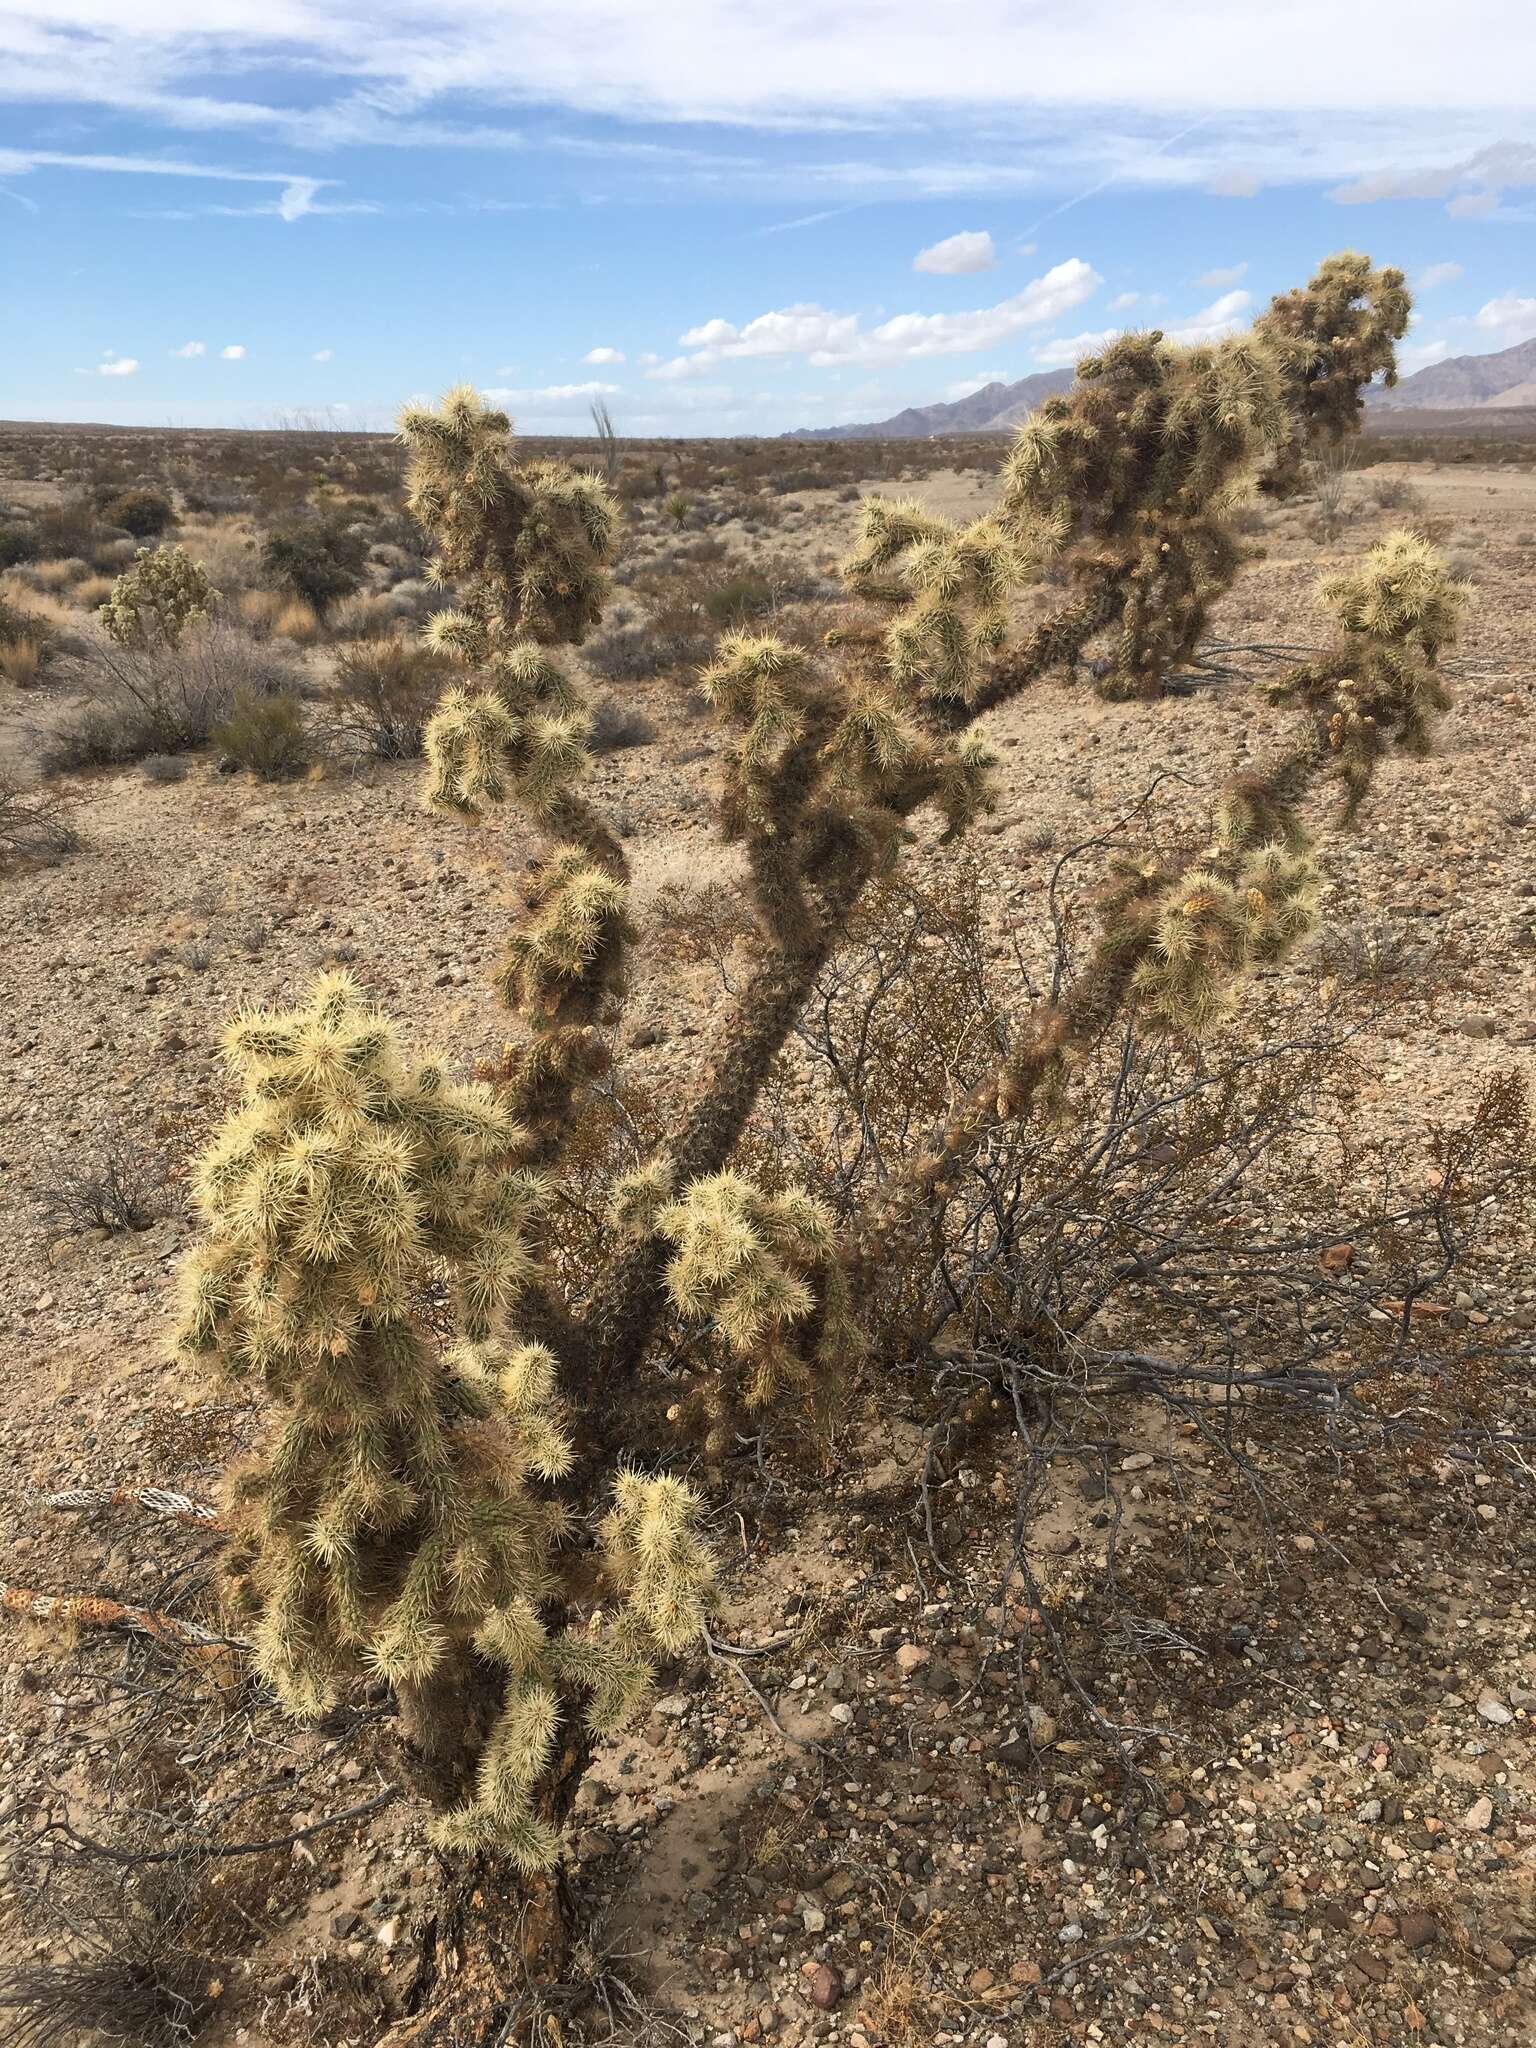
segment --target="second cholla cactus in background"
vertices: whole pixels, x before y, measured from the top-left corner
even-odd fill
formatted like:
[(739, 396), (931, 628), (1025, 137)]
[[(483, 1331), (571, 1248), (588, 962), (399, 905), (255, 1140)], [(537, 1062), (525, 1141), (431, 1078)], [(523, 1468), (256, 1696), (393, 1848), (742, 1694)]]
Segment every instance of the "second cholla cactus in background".
[(110, 595), (100, 608), (103, 625), (112, 639), (125, 647), (151, 648), (177, 645), (188, 628), (203, 620), (220, 597), (203, 568), (180, 545), (138, 550), (132, 566), (115, 580)]

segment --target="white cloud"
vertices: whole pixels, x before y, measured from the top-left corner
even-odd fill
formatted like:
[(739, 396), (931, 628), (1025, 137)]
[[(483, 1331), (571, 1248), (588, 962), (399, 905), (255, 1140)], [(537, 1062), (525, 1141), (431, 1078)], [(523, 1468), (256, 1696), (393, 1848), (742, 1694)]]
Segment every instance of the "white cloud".
[(334, 350), (329, 347), (318, 350), (313, 353), (312, 360), (318, 363), (330, 362), (333, 358)]
[(1244, 165), (1231, 165), (1213, 174), (1208, 180), (1205, 189), (1211, 196), (1243, 199), (1255, 197), (1263, 187), (1256, 172)]
[(190, 359), (203, 356), (206, 351), (205, 344), (198, 340), (191, 340), (170, 352), (177, 357)]
[(1197, 277), (1195, 282), (1203, 287), (1219, 290), (1238, 284), (1248, 271), (1249, 265), (1244, 261), (1230, 266), (1212, 268)]
[[(98, 100), (211, 128), (306, 127), (320, 146), (387, 134), (393, 117), (416, 122), (434, 99), (468, 95), (518, 108), (540, 103), (653, 120), (747, 120), (764, 126), (885, 120), (891, 110), (1014, 110), (1027, 99), (1028, 82), (1045, 82), (1057, 107), (1153, 108), (1177, 116), (1323, 108), (1358, 116), (1363, 88), (1370, 109), (1402, 109), (1422, 128), (1426, 110), (1520, 108), (1529, 105), (1528, 25), (1518, 0), (1466, 0), (1457, 8), (1414, 8), (1408, 29), (1389, 0), (1340, 9), (1334, 0), (1288, 0), (1282, 35), (1270, 9), (1233, 10), (1228, 0), (1182, 0), (1174, 35), (1165, 11), (1138, 0), (1097, 0), (1093, 6), (975, 4), (961, 27), (952, 11), (900, 0), (833, 8), (795, 0), (778, 9), (745, 8), (728, 0), (671, 0), (664, 16), (622, 0), (509, 0), (450, 7), (441, 0), (379, 0), (361, 34), (356, 12), (290, 1), (263, 9), (243, 0), (196, 8), (186, 0), (142, 0), (125, 9), (97, 0), (24, 0), (7, 52), (16, 94), (40, 101)], [(311, 92), (300, 105), (263, 106), (249, 96), (262, 73), (313, 80), (328, 73), (358, 86), (327, 101)]]
[(1414, 281), (1418, 289), (1426, 291), (1457, 280), (1463, 275), (1463, 265), (1452, 261), (1433, 263), (1417, 274)]
[(1136, 291), (1126, 291), (1119, 294), (1109, 302), (1107, 310), (1111, 312), (1116, 312), (1128, 310), (1140, 302), (1141, 294)]
[(1449, 354), (1449, 343), (1442, 339), (1419, 344), (1409, 344), (1398, 349), (1399, 367), (1402, 373), (1409, 374), (1443, 360)]
[(999, 368), (979, 373), (946, 386), (944, 395), (947, 400), (955, 401), (973, 394), (990, 384), (1007, 381), (1007, 373)]
[(1034, 351), (1033, 360), (1040, 369), (1047, 369), (1073, 366), (1085, 355), (1094, 354), (1116, 337), (1118, 330), (1086, 331), (1085, 332), (1044, 343)]
[(580, 383), (553, 384), (534, 388), (492, 387), (487, 389), (484, 395), (499, 406), (513, 406), (529, 413), (569, 410), (595, 398), (616, 395), (622, 390), (619, 385), (594, 380)]
[(222, 360), (235, 361), (242, 360), (246, 357), (247, 351), (244, 344), (228, 344), (220, 352)]
[(1474, 324), (1481, 329), (1516, 340), (1536, 331), (1536, 297), (1509, 292), (1485, 302), (1473, 317)]
[(1480, 218), (1494, 212), (1505, 188), (1536, 185), (1536, 145), (1500, 140), (1453, 162), (1426, 166), (1388, 167), (1363, 175), (1332, 191), (1329, 196), (1341, 204), (1361, 204), (1403, 199), (1447, 199), (1447, 213), (1456, 218)]
[(302, 176), (291, 181), (280, 194), (277, 210), (280, 218), (290, 222), (314, 210), (314, 202), (323, 185), (330, 182)]
[(1028, 328), (1055, 320), (1090, 296), (1102, 281), (1087, 262), (1075, 257), (1057, 265), (1016, 294), (994, 306), (964, 312), (896, 315), (866, 330), (856, 314), (835, 312), (813, 303), (801, 303), (757, 316), (740, 327), (719, 316), (686, 331), (680, 338), (683, 347), (693, 351), (657, 365), (646, 374), (658, 380), (675, 380), (696, 375), (729, 360), (802, 356), (817, 366), (901, 361), (994, 348)]
[(996, 267), (997, 257), (991, 234), (984, 230), (959, 232), (921, 250), (912, 262), (914, 271), (940, 275), (967, 275)]
[(79, 370), (75, 374), (90, 376), (95, 375), (107, 377), (126, 377), (135, 374), (141, 366), (136, 358), (122, 356), (111, 350), (104, 352), (102, 360), (91, 369)]
[(1177, 343), (1192, 344), (1219, 339), (1238, 326), (1252, 298), (1248, 292), (1238, 289), (1227, 292), (1193, 316), (1189, 322), (1169, 332), (1168, 338)]
[(597, 366), (622, 364), (625, 360), (624, 352), (616, 348), (608, 346), (598, 346), (589, 350), (582, 359), (586, 363)]
[(1018, 253), (1026, 257), (1035, 255), (1039, 249), (1037, 241), (1029, 240), (1018, 245)]

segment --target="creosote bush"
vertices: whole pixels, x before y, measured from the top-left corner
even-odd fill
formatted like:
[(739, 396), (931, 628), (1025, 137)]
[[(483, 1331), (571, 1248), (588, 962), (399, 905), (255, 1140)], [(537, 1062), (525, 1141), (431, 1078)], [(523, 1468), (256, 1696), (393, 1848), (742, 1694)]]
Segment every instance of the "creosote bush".
[[(652, 1435), (655, 1348), (685, 1355), (692, 1393), (671, 1405), (719, 1463), (741, 1423), (818, 1418), (854, 1378), (868, 1337), (861, 1312), (947, 1228), (956, 1189), (1030, 1120), (1070, 1118), (1085, 1061), (1122, 1031), (1155, 1048), (1204, 1046), (1238, 1008), (1247, 981), (1292, 959), (1316, 926), (1318, 796), (1335, 783), (1351, 813), (1387, 750), (1422, 751), (1464, 597), (1425, 543), (1397, 534), (1329, 588), (1337, 643), (1276, 686), (1300, 720), (1295, 744), (1213, 790), (1208, 827), (1177, 844), (1116, 834), (1071, 964), (986, 1037), (936, 1115), (909, 1120), (854, 1202), (832, 1203), (745, 1135), (809, 1000), (836, 966), (867, 892), (886, 885), (919, 830), (949, 848), (994, 804), (997, 767), (978, 720), (1109, 635), (1100, 687), (1135, 700), (1163, 690), (1244, 560), (1231, 517), (1267, 470), (1350, 429), (1360, 384), (1390, 367), (1400, 285), (1355, 258), (1335, 260), (1246, 336), (1193, 348), (1132, 334), (1083, 362), (1076, 391), (1041, 408), (1016, 437), (997, 510), (957, 527), (910, 501), (871, 500), (845, 574), (850, 597), (821, 643), (729, 630), (696, 683), (723, 741), (717, 821), (745, 876), (734, 1009), (688, 1093), (612, 1179), (607, 1232), (581, 1271), (551, 1243), (625, 1001), (637, 940), (623, 840), (583, 788), (592, 763), (591, 711), (557, 651), (588, 639), (607, 602), (618, 507), (601, 479), (517, 454), (507, 418), (464, 387), (402, 416), (411, 505), (457, 598), (428, 636), (454, 675), (425, 731), (430, 808), (490, 851), (508, 805), (542, 838), (496, 983), (516, 1026), (488, 1081), (464, 1085), (406, 1056), (394, 1027), (343, 976), (324, 979), (297, 1008), (241, 1017), (227, 1041), (243, 1101), (198, 1173), (207, 1237), (186, 1273), (182, 1355), (265, 1390), (273, 1433), (231, 1485), (233, 1580), (265, 1673), (294, 1711), (315, 1712), (370, 1675), (392, 1686), (447, 1849), (504, 1857), (523, 1883), (523, 1960), (558, 1960), (546, 1873), (591, 1743), (635, 1708), (661, 1662), (702, 1639), (712, 1571), (700, 1497), (680, 1470), (691, 1438)], [(397, 2036), (403, 2042), (498, 2039), (497, 1950), (477, 1861), (449, 1918), (480, 1933)], [(1065, 593), (1062, 609), (1011, 645), (1013, 595), (1051, 569)]]
[(323, 618), (331, 605), (358, 589), (367, 555), (367, 540), (341, 516), (332, 514), (271, 532), (261, 546), (261, 566), (276, 585), (290, 591)]
[(226, 759), (253, 774), (258, 780), (270, 782), (290, 780), (304, 773), (314, 754), (299, 698), (287, 692), (266, 696), (238, 690), (226, 716), (211, 730), (210, 740)]

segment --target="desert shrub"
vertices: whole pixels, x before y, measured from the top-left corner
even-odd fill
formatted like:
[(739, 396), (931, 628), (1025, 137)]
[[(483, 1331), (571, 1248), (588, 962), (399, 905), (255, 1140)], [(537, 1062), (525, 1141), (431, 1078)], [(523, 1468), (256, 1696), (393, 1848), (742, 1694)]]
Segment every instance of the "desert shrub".
[(226, 715), (212, 730), (209, 738), (224, 757), (266, 782), (294, 779), (305, 771), (314, 755), (299, 699), (291, 694), (260, 695), (244, 689), (237, 691)]
[(175, 648), (188, 628), (205, 618), (219, 596), (199, 564), (180, 546), (140, 550), (132, 567), (113, 583), (107, 601), (101, 606), (102, 624), (111, 639), (124, 648)]
[(367, 540), (337, 517), (325, 517), (269, 533), (260, 550), (263, 569), (276, 584), (287, 589), (323, 618), (329, 606), (357, 590), (367, 554)]
[(332, 693), (336, 722), (342, 732), (381, 759), (412, 759), (422, 754), (424, 729), (444, 686), (446, 665), (442, 657), (427, 647), (395, 637), (360, 640), (342, 648), (337, 655)]
[(80, 846), (79, 836), (62, 804), (54, 793), (26, 785), (10, 768), (0, 767), (0, 867), (18, 860), (54, 860)]
[(41, 537), (35, 524), (17, 518), (2, 518), (0, 522), (0, 572), (35, 560), (42, 551)]
[(133, 487), (110, 499), (103, 509), (108, 523), (122, 528), (136, 540), (158, 539), (175, 521), (175, 508), (169, 496), (153, 487)]
[(46, 1886), (28, 1885), (28, 1927), (48, 1926), (63, 1953), (51, 1960), (13, 1960), (0, 1973), (0, 2015), (7, 2016), (6, 2038), (20, 2048), (65, 2048), (82, 2041), (119, 2044), (119, 2048), (187, 2048), (215, 2009), (221, 1967), (211, 1938), (218, 1892), (209, 1883), (207, 1870), (188, 1860), (144, 1868), (79, 1858), (52, 1872)]
[(50, 774), (136, 761), (148, 755), (184, 753), (207, 743), (215, 726), (227, 715), (238, 692), (261, 696), (293, 689), (298, 679), (292, 662), (259, 645), (231, 624), (210, 618), (172, 645), (119, 645), (102, 633), (59, 664), (60, 678), (77, 700), (46, 736), (42, 763)]
[(646, 745), (656, 738), (656, 727), (643, 712), (611, 694), (604, 694), (591, 705), (587, 745), (596, 755)]
[(74, 497), (40, 510), (35, 516), (41, 555), (76, 559), (90, 556), (102, 536), (100, 517), (88, 497)]
[(112, 1234), (143, 1229), (164, 1213), (168, 1202), (168, 1175), (165, 1161), (126, 1132), (117, 1132), (79, 1156), (58, 1154), (31, 1180), (30, 1195), (51, 1217), (80, 1229), (100, 1229)]
[(18, 688), (29, 688), (40, 680), (48, 651), (41, 639), (18, 635), (0, 639), (0, 678)]
[(24, 642), (36, 647), (46, 647), (53, 641), (54, 633), (50, 622), (39, 613), (0, 593), (0, 650)]
[(188, 772), (185, 758), (175, 755), (153, 754), (145, 757), (141, 763), (141, 772), (145, 780), (151, 783), (164, 785), (184, 782)]

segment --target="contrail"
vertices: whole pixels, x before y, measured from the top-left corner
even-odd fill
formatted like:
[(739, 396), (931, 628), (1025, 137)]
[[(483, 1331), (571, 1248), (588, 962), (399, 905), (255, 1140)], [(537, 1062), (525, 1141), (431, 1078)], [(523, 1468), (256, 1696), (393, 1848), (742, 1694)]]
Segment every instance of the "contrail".
[[(1031, 227), (1023, 231), (1026, 239), (1036, 234), (1041, 227), (1073, 207), (1098, 195), (1125, 175), (1125, 166), (1113, 171), (1093, 186), (1062, 203), (1043, 216)], [(1163, 142), (1138, 161), (1144, 162), (1161, 155), (1194, 132), (1212, 122), (1217, 117), (1207, 116), (1199, 119)]]

